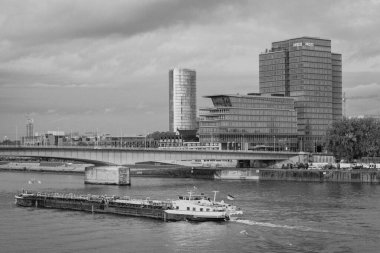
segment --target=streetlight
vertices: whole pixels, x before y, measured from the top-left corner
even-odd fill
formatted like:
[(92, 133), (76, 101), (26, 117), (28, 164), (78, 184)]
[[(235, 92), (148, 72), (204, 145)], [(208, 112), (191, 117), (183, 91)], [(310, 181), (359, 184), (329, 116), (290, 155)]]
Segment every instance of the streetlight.
[(145, 136), (145, 146), (144, 144), (146, 150), (147, 146), (147, 135), (150, 133), (146, 133)]
[(16, 140), (15, 144), (17, 147), (18, 135), (18, 127), (16, 124)]
[(123, 135), (121, 128), (120, 130), (120, 149), (122, 147), (122, 143)]

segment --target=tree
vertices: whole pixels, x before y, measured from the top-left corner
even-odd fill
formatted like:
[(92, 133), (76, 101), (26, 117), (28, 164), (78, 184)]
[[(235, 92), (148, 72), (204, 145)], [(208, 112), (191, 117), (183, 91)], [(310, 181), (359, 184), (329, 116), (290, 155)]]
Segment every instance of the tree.
[(170, 137), (172, 138), (176, 136), (177, 135), (173, 132), (167, 131), (169, 132), (161, 132), (158, 131), (151, 133), (146, 137), (151, 138), (155, 139), (153, 140), (158, 140), (163, 137)]
[(374, 157), (380, 155), (380, 122), (372, 118), (356, 119), (348, 119), (344, 119), (333, 123), (332, 127), (327, 131), (325, 143), (326, 143), (326, 149), (334, 154), (334, 155), (338, 160), (345, 159), (350, 161), (364, 157)]

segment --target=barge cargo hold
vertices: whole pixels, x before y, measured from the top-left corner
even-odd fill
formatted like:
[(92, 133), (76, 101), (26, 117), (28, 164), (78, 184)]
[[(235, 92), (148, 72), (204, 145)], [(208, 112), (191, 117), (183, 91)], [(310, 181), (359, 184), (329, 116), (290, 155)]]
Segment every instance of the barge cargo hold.
[(24, 207), (49, 208), (82, 211), (97, 213), (106, 213), (130, 216), (144, 217), (158, 219), (165, 221), (177, 221), (181, 220), (200, 221), (228, 221), (232, 215), (239, 215), (243, 212), (236, 209), (236, 207), (223, 202), (212, 201), (203, 195), (191, 195), (185, 197), (181, 196), (178, 200), (169, 200), (165, 201), (148, 199), (144, 200), (138, 199), (132, 199), (128, 197), (107, 196), (93, 195), (81, 195), (57, 193), (45, 193), (25, 192), (25, 191), (15, 196), (15, 204)]

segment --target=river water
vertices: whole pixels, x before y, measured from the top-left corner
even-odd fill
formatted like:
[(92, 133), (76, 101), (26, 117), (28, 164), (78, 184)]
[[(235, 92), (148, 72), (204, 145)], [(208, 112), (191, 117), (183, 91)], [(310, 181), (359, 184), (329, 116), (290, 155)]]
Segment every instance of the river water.
[[(132, 187), (87, 185), (83, 184), (83, 175), (0, 172), (0, 252), (225, 252), (380, 252), (380, 185), (289, 182), (219, 181), (188, 179), (132, 178)], [(243, 209), (244, 215), (241, 219), (223, 223), (209, 222), (199, 223), (185, 222), (165, 222), (152, 219), (49, 209), (22, 208), (14, 206), (14, 196), (21, 188), (43, 191), (51, 191), (129, 196), (136, 198), (167, 199), (176, 199), (178, 194), (184, 194), (195, 187), (200, 191), (212, 196), (212, 190), (218, 190), (217, 200), (226, 199), (226, 194), (235, 195), (234, 204)], [(27, 184), (30, 179), (40, 180), (41, 184)]]

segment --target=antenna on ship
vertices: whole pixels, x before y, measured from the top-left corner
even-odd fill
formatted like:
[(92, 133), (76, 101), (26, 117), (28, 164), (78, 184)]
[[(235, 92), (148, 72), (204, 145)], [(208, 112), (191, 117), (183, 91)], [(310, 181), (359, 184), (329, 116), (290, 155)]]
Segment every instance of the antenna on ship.
[(213, 191), (214, 193), (214, 198), (213, 202), (217, 201), (216, 200), (216, 194), (220, 191)]
[[(191, 200), (192, 191), (190, 191), (192, 190), (188, 191), (189, 196), (189, 200)], [(186, 197), (185, 198), (186, 200)]]

